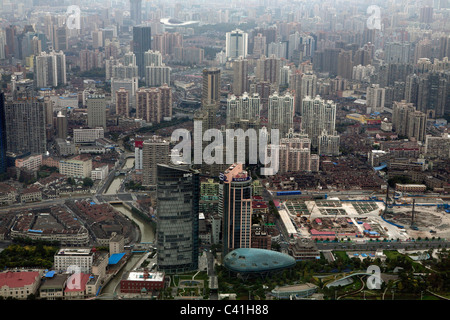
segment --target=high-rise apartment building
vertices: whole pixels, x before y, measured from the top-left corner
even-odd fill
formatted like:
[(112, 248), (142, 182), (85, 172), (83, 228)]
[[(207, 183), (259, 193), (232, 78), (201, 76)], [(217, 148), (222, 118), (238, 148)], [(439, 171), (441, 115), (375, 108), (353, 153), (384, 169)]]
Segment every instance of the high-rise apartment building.
[(161, 86), (164, 84), (170, 84), (170, 77), (171, 69), (170, 67), (163, 64), (161, 65), (157, 66), (152, 65), (150, 66), (146, 66), (145, 74), (145, 78), (146, 86), (152, 87)]
[(199, 213), (200, 185), (199, 172), (192, 170), (188, 165), (173, 165), (159, 164), (156, 166), (157, 180), (157, 217), (158, 221), (156, 233), (157, 261), (158, 269), (163, 271), (176, 273), (181, 272), (196, 271), (198, 267), (199, 243)]
[(238, 59), (233, 62), (233, 94), (237, 96), (241, 95), (245, 92), (249, 92), (248, 71), (248, 60), (243, 58), (244, 57), (239, 57)]
[(386, 92), (385, 88), (381, 88), (378, 84), (371, 84), (373, 85), (367, 87), (366, 92), (366, 107), (368, 108), (367, 113), (380, 112), (380, 113), (384, 111), (385, 101), (385, 96)]
[(267, 81), (272, 84), (279, 85), (280, 78), (281, 60), (273, 55), (269, 57), (263, 56), (259, 59), (256, 62), (255, 72), (255, 76), (257, 81)]
[(159, 87), (147, 88), (139, 88), (136, 93), (136, 117), (144, 120), (147, 122), (156, 124), (161, 122), (165, 118), (172, 118), (172, 109), (173, 97), (171, 89), (167, 84), (164, 85)]
[(129, 117), (130, 96), (129, 92), (122, 87), (117, 91), (116, 92), (116, 100), (115, 98), (116, 104), (116, 114), (122, 116)]
[(393, 106), (392, 121), (392, 128), (398, 135), (406, 137), (409, 139), (415, 138), (418, 141), (425, 141), (426, 137), (426, 125), (427, 117), (425, 113), (416, 110), (416, 109), (412, 103), (408, 103), (405, 99), (401, 101), (395, 101)]
[(331, 156), (338, 156), (340, 153), (339, 147), (340, 145), (340, 137), (337, 133), (336, 131), (332, 133), (329, 133), (325, 130), (323, 130), (318, 139), (319, 142), (318, 147), (318, 154), (320, 155)]
[(274, 95), (269, 96), (268, 117), (268, 129), (279, 129), (279, 136), (285, 136), (293, 126), (294, 110), (294, 97), (288, 92), (283, 96), (281, 96), (277, 93), (272, 94)]
[(303, 99), (302, 106), (302, 112), (301, 127), (311, 140), (312, 146), (314, 147), (318, 147), (320, 134), (325, 130), (328, 132), (335, 132), (336, 110), (336, 104), (330, 100), (323, 100), (320, 96), (312, 97), (307, 96)]
[(61, 84), (66, 84), (66, 61), (64, 53), (61, 51), (57, 52), (53, 51), (49, 53), (43, 52), (38, 56), (36, 58), (36, 64), (35, 68), (36, 76), (36, 84), (38, 88), (55, 87)]
[(7, 97), (4, 110), (6, 129), (7, 147), (7, 151), (19, 154), (28, 153), (43, 153), (47, 150), (46, 141), (47, 143), (46, 132), (46, 112), (44, 102), (44, 98), (35, 98), (33, 80), (24, 80), (16, 81), (14, 75), (12, 78), (12, 95)]
[(241, 96), (237, 97), (234, 95), (227, 99), (227, 115), (226, 119), (227, 127), (230, 128), (236, 123), (238, 123), (241, 121), (251, 121), (255, 122), (259, 120), (261, 108), (259, 95), (256, 93), (252, 95), (245, 93)]
[(159, 136), (153, 136), (149, 139), (143, 141), (143, 159), (142, 168), (143, 172), (142, 186), (156, 186), (157, 182), (157, 164), (169, 164), (170, 159), (169, 142), (164, 140)]
[(222, 222), (223, 252), (224, 256), (229, 252), (235, 249), (242, 248), (251, 248), (251, 230), (252, 206), (252, 179), (248, 172), (244, 170), (243, 165), (239, 163), (236, 163), (231, 166), (220, 176), (219, 197), (219, 214), (222, 218)]

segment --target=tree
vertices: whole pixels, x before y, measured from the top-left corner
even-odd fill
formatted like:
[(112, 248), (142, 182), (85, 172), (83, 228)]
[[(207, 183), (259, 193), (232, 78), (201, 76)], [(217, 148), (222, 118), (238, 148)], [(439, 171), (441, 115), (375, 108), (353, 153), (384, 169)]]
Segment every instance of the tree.
[(83, 180), (83, 186), (86, 187), (92, 187), (94, 183), (92, 179), (88, 177), (85, 177)]

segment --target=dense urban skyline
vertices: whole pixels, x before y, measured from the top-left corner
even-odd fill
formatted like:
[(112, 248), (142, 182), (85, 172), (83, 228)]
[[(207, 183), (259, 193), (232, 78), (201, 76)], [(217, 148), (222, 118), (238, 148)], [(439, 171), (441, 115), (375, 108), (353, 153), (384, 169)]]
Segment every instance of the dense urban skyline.
[[(255, 0), (243, 1), (169, 0), (3, 0), (0, 4), (0, 284), (0, 299), (69, 300), (251, 300), (259, 305), (251, 315), (275, 314), (268, 300), (449, 300), (450, 178), (450, 0)], [(198, 314), (203, 310), (183, 304), (177, 315)]]

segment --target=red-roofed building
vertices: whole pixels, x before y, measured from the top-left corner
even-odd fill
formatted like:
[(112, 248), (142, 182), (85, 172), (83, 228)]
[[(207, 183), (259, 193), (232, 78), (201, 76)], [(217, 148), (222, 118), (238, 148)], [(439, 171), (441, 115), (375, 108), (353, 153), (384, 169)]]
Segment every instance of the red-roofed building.
[(87, 297), (94, 296), (99, 286), (98, 276), (94, 276), (89, 274), (83, 273), (74, 273), (68, 278), (64, 292), (64, 297), (71, 300), (78, 299), (83, 299)]
[(25, 299), (32, 294), (36, 295), (38, 289), (40, 284), (41, 273), (37, 271), (17, 272), (8, 271), (0, 273), (0, 296), (6, 298), (11, 297), (17, 299)]

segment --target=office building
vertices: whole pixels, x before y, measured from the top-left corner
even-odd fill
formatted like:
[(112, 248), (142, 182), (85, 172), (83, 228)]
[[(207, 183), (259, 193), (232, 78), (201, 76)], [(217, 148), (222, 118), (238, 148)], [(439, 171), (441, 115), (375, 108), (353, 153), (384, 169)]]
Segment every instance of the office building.
[(144, 78), (145, 76), (145, 72), (144, 53), (151, 49), (151, 27), (147, 26), (134, 26), (133, 29), (133, 37), (132, 44), (133, 42), (132, 51), (136, 57), (136, 64), (138, 68), (139, 77)]
[(95, 140), (104, 138), (104, 129), (101, 127), (97, 128), (74, 128), (73, 131), (73, 141), (77, 144), (87, 143), (91, 143), (95, 142)]
[(75, 159), (71, 159), (67, 160), (61, 160), (59, 164), (59, 173), (71, 177), (78, 178), (82, 179), (91, 176), (92, 168), (92, 159), (81, 160)]
[(88, 127), (93, 128), (102, 127), (106, 131), (107, 127), (106, 126), (106, 100), (104, 95), (94, 94), (88, 96), (86, 101), (87, 109), (88, 123)]
[(63, 112), (59, 111), (56, 118), (56, 126), (57, 132), (56, 137), (62, 139), (67, 139), (68, 133), (68, 121), (66, 116), (61, 113)]
[(54, 256), (54, 269), (58, 272), (67, 272), (71, 273), (74, 272), (91, 273), (94, 260), (94, 251), (89, 248), (61, 248)]
[(7, 147), (6, 129), (6, 125), (5, 120), (6, 122), (5, 113), (5, 96), (3, 92), (0, 92), (0, 174), (6, 172), (7, 164), (7, 159), (6, 155)]
[(202, 82), (202, 104), (220, 104), (220, 90), (221, 86), (220, 73), (220, 69), (216, 68), (203, 69)]
[(142, 0), (130, 0), (130, 18), (133, 25), (138, 25), (142, 23)]
[(252, 179), (248, 172), (243, 169), (243, 164), (236, 163), (231, 166), (220, 176), (219, 197), (219, 214), (222, 218), (223, 255), (224, 256), (232, 250), (240, 248), (250, 248), (251, 246), (252, 204)]
[(236, 59), (240, 57), (246, 57), (248, 53), (248, 34), (240, 29), (237, 29), (226, 33), (226, 57), (230, 59)]
[(36, 84), (38, 88), (55, 87), (59, 85), (63, 85), (67, 83), (66, 78), (66, 62), (64, 53), (61, 51), (57, 52), (53, 52), (49, 53), (43, 52), (38, 56), (36, 58), (36, 64), (35, 68), (36, 76)]
[(197, 270), (198, 266), (199, 246), (199, 213), (200, 185), (199, 172), (193, 170), (187, 165), (173, 165), (157, 164), (157, 217), (158, 221), (156, 233), (157, 261), (158, 270), (173, 273), (193, 271)]

